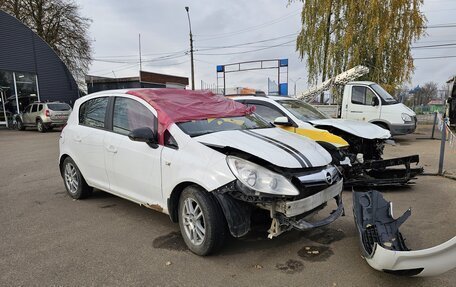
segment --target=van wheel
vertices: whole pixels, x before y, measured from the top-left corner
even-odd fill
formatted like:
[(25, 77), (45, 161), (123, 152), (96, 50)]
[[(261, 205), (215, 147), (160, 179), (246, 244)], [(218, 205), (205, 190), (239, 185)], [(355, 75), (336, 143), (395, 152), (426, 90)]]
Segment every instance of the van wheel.
[(225, 219), (222, 211), (214, 196), (201, 188), (196, 186), (190, 186), (185, 188), (180, 197), (178, 209), (180, 230), (184, 240), (189, 249), (195, 254), (203, 256), (208, 255), (218, 250), (223, 244), (227, 236), (227, 228)]
[(46, 132), (46, 129), (41, 119), (38, 119), (36, 125), (37, 123), (37, 130), (42, 133)]
[(83, 177), (80, 171), (73, 160), (69, 156), (64, 160), (62, 173), (65, 186), (67, 192), (72, 198), (77, 199), (82, 199), (87, 197), (93, 192), (93, 188), (89, 186)]
[(22, 131), (26, 130), (25, 129), (25, 126), (23, 125), (22, 120), (18, 119), (16, 122), (16, 124), (17, 130)]

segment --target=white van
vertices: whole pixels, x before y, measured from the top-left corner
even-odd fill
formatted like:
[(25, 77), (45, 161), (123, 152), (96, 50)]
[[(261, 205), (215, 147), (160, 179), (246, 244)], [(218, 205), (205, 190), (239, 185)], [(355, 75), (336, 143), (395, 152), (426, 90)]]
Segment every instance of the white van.
[(345, 85), (343, 95), (341, 110), (341, 117), (345, 119), (349, 119), (370, 122), (389, 130), (392, 135), (402, 135), (412, 133), (416, 130), (416, 113), (403, 104), (398, 102), (386, 91), (379, 85), (373, 82), (367, 81), (353, 81)]

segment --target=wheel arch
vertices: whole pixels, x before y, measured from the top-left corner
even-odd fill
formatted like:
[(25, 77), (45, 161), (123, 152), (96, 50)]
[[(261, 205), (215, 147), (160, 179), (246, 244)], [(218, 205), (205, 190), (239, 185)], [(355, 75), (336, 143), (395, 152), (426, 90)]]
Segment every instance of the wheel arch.
[(60, 156), (59, 163), (59, 169), (61, 176), (63, 173), (63, 164), (66, 158), (70, 157), (71, 158), (68, 154), (63, 154)]
[(167, 206), (169, 215), (172, 222), (177, 223), (178, 221), (178, 211), (179, 199), (181, 194), (186, 187), (194, 185), (199, 187), (202, 189), (207, 191), (205, 188), (198, 184), (194, 182), (188, 181), (184, 181), (175, 186), (172, 191), (168, 199), (167, 200)]
[(374, 124), (383, 128), (386, 128), (387, 130), (391, 130), (390, 125), (391, 125), (388, 121), (384, 120), (377, 119), (375, 120), (369, 122), (373, 124)]

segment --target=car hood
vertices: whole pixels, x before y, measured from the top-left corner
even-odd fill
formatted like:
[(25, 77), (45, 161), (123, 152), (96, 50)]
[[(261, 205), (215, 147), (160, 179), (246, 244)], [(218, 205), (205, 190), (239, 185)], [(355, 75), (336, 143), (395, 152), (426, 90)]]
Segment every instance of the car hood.
[(343, 119), (322, 119), (318, 120), (312, 120), (309, 122), (317, 127), (320, 126), (331, 126), (351, 134), (362, 138), (371, 139), (387, 139), (391, 137), (391, 135), (389, 131), (378, 126), (374, 124), (360, 121), (347, 120)]
[(271, 163), (277, 166), (287, 168), (300, 168), (324, 166), (330, 164), (331, 160), (330, 154), (315, 142), (304, 137), (276, 128), (268, 128), (264, 129), (244, 130), (237, 130), (217, 132), (196, 137), (193, 138), (201, 143), (211, 146), (224, 147), (230, 147), (248, 153)]

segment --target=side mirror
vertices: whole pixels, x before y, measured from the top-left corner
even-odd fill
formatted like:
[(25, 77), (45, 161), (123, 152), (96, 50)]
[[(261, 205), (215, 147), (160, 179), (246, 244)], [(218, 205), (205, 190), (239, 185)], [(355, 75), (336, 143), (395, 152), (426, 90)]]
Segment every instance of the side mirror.
[(278, 117), (274, 120), (274, 124), (276, 125), (291, 126), (292, 124), (287, 117)]
[(372, 106), (376, 106), (379, 105), (379, 102), (377, 97), (373, 97), (375, 98), (372, 98), (372, 104), (371, 102)]
[(154, 132), (148, 127), (143, 127), (131, 131), (128, 135), (129, 139), (133, 141), (144, 142), (153, 148), (157, 148), (158, 144), (156, 136)]

